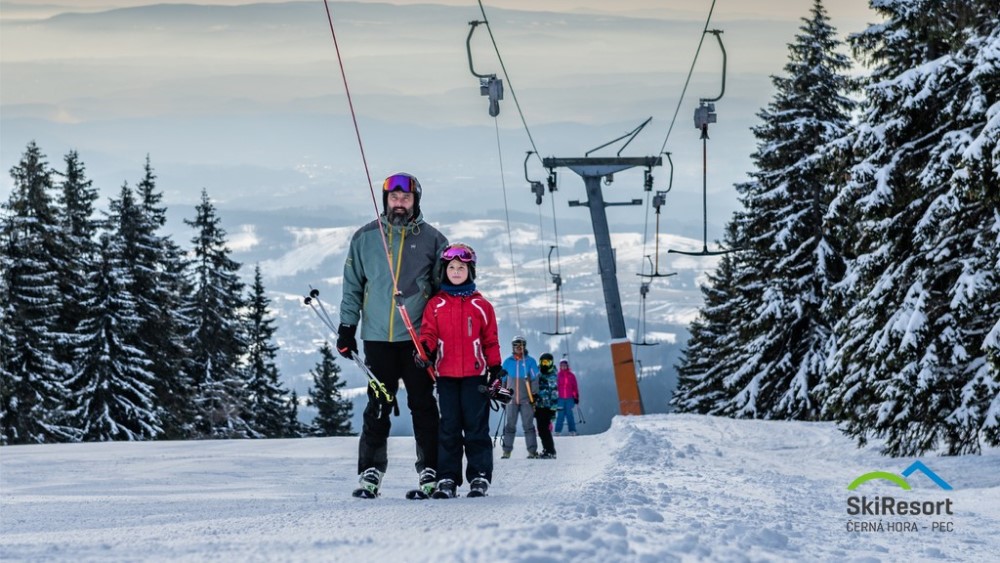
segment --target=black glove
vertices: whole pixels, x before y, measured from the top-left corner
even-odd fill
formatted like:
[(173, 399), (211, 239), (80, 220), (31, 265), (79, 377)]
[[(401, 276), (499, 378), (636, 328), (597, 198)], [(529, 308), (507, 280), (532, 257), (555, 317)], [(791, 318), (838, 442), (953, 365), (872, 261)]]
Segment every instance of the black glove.
[(577, 405), (579, 404), (579, 398), (577, 397), (575, 398), (574, 399), (574, 404)]
[(501, 365), (495, 365), (487, 368), (488, 376), (487, 383), (488, 387), (493, 387), (495, 382), (500, 382), (500, 380), (507, 376), (507, 372), (503, 369)]
[(355, 325), (340, 324), (338, 328), (338, 337), (336, 343), (338, 353), (343, 357), (349, 359), (353, 359), (353, 355), (358, 353), (358, 349), (357, 342), (355, 337), (357, 326)]
[(414, 361), (417, 366), (423, 369), (431, 367), (435, 364), (436, 356), (436, 351), (432, 352), (428, 351), (425, 345), (421, 344), (426, 356), (427, 360), (422, 359), (418, 351), (419, 350), (414, 350), (413, 355)]

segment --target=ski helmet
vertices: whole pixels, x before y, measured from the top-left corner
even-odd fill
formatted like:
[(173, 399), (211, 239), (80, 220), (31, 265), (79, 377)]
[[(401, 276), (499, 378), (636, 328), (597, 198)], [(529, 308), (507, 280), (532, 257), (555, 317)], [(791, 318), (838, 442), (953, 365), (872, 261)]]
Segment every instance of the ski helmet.
[(523, 352), (525, 354), (527, 354), (526, 338), (522, 335), (516, 335), (512, 340), (511, 345), (515, 346), (519, 344), (522, 346)]
[[(469, 271), (469, 282), (474, 281), (476, 274), (476, 262), (477, 258), (474, 249), (469, 245), (462, 243), (453, 243), (446, 247), (442, 252), (440, 258), (445, 264), (457, 259), (466, 264)], [(446, 272), (442, 268), (442, 284), (450, 284)]]
[(539, 358), (539, 364), (540, 368), (543, 373), (552, 373), (555, 369), (554, 364), (554, 356), (550, 353), (542, 353)]
[(394, 191), (401, 191), (414, 194), (413, 218), (420, 216), (420, 203), (422, 191), (420, 184), (416, 177), (408, 173), (401, 172), (388, 176), (383, 183), (383, 213), (387, 212), (388, 208), (388, 193)]

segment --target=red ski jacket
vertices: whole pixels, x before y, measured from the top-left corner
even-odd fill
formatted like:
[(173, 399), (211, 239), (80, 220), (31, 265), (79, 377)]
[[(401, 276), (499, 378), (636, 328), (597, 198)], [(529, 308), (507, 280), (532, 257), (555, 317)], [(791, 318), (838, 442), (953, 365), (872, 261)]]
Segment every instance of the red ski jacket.
[(466, 297), (453, 296), (442, 291), (432, 297), (424, 310), (420, 332), (420, 342), (431, 352), (437, 352), (435, 366), (440, 377), (471, 377), (485, 374), (488, 366), (500, 365), (501, 361), (496, 317), (493, 306), (478, 292)]

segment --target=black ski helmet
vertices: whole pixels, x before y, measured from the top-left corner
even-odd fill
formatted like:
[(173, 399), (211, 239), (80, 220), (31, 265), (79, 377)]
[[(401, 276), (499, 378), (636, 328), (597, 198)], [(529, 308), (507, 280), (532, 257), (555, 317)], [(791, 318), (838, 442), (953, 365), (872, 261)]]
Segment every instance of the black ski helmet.
[(420, 216), (420, 204), (422, 189), (420, 184), (416, 177), (408, 173), (401, 172), (388, 176), (383, 183), (383, 213), (387, 213), (388, 203), (388, 193), (392, 191), (401, 191), (414, 194), (413, 218)]
[(469, 282), (474, 281), (476, 276), (476, 262), (477, 258), (474, 249), (470, 246), (461, 242), (448, 245), (442, 252), (440, 258), (444, 265), (441, 272), (441, 283), (447, 285), (452, 285), (446, 274), (447, 263), (457, 259), (466, 264), (469, 271)]
[(540, 355), (539, 360), (539, 367), (542, 372), (547, 374), (555, 372), (556, 369), (554, 365), (554, 356), (550, 353), (547, 352)]

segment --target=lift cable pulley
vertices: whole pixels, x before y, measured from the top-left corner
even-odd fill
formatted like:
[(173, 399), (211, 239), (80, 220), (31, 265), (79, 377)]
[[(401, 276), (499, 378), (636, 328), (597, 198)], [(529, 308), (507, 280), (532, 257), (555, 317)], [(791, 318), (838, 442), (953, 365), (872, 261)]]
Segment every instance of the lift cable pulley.
[(467, 50), (470, 72), (479, 79), (481, 96), (489, 96), (489, 115), (493, 117), (498, 116), (500, 110), (499, 105), (499, 101), (503, 99), (503, 81), (494, 74), (485, 74), (477, 73), (474, 68), (471, 47), (471, 38), (478, 25), (488, 23), (484, 20), (469, 21), (470, 29), (467, 39)]
[[(655, 244), (655, 262), (646, 254), (646, 258), (650, 263), (651, 269), (649, 274), (645, 274), (645, 269), (637, 275), (650, 278), (661, 277), (667, 277), (677, 275), (676, 272), (666, 273), (660, 273), (658, 269), (659, 261), (659, 247), (660, 225), (661, 208), (665, 203), (665, 196), (672, 190), (673, 174), (673, 166), (671, 153), (665, 151), (670, 167), (670, 179), (666, 190), (657, 190), (652, 200), (652, 205), (655, 209), (656, 219)], [(653, 184), (652, 168), (646, 168), (645, 175), (644, 189), (648, 191), (652, 190)]]
[(559, 325), (560, 307), (562, 303), (562, 299), (561, 288), (563, 281), (560, 273), (553, 270), (552, 261), (552, 254), (558, 247), (554, 245), (549, 247), (548, 260), (548, 270), (555, 288), (556, 297), (555, 300), (556, 304), (555, 319), (555, 332), (547, 332), (543, 331), (542, 333), (548, 335), (567, 335), (572, 333), (569, 331), (559, 331)]
[(722, 31), (713, 29), (704, 31), (715, 35), (723, 55), (722, 76), (722, 87), (719, 95), (713, 98), (699, 98), (699, 107), (695, 109), (694, 120), (696, 128), (700, 130), (703, 150), (703, 249), (699, 252), (672, 250), (668, 250), (668, 253), (672, 253), (696, 256), (710, 256), (723, 255), (734, 251), (734, 249), (725, 249), (709, 252), (707, 244), (707, 156), (708, 124), (717, 122), (717, 115), (715, 111), (715, 102), (721, 99), (725, 91), (726, 67), (726, 52), (721, 39)]
[(641, 341), (633, 343), (633, 346), (655, 346), (660, 344), (657, 342), (650, 342), (646, 340), (646, 299), (650, 289), (651, 281), (647, 281), (642, 283), (640, 287), (641, 305), (640, 329)]

